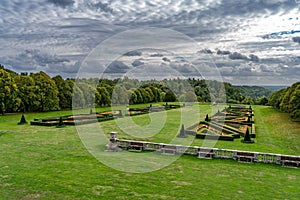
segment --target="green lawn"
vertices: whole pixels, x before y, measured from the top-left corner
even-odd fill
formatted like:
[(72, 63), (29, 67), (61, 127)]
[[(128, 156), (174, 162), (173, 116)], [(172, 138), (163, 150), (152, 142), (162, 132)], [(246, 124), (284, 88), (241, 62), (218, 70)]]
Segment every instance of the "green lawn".
[[(295, 199), (299, 199), (300, 193), (299, 187), (300, 177), (299, 169), (285, 168), (275, 165), (261, 164), (257, 163), (251, 164), (238, 163), (231, 160), (204, 160), (189, 156), (183, 156), (163, 169), (147, 173), (131, 173), (118, 171), (104, 165), (87, 152), (78, 135), (75, 127), (68, 126), (63, 128), (32, 126), (28, 125), (16, 126), (22, 114), (0, 116), (0, 199), (106, 199)], [(289, 119), (287, 115), (268, 107), (254, 106), (257, 136), (255, 144), (244, 144), (237, 140), (233, 142), (219, 141), (215, 146), (219, 148), (235, 149), (300, 155), (299, 143), (300, 124)], [(180, 120), (180, 110), (172, 110), (167, 112), (165, 125), (159, 133), (146, 139), (151, 141), (162, 142), (179, 141), (174, 138), (182, 122), (187, 126), (197, 121), (197, 112), (185, 115), (184, 119)], [(114, 121), (101, 122), (101, 127), (105, 133), (117, 130), (122, 138), (134, 138), (124, 131), (120, 130)], [(38, 118), (71, 114), (71, 111), (59, 111), (61, 112), (33, 113), (24, 115), (28, 121)], [(151, 124), (151, 117), (146, 115), (133, 117), (133, 121), (142, 126)], [(212, 111), (209, 105), (200, 105), (200, 117), (204, 119), (205, 115)], [(201, 146), (201, 140), (193, 140), (194, 144)], [(160, 113), (154, 113), (152, 117), (161, 117)], [(197, 105), (186, 109), (198, 109)], [(82, 111), (88, 113), (89, 109)]]

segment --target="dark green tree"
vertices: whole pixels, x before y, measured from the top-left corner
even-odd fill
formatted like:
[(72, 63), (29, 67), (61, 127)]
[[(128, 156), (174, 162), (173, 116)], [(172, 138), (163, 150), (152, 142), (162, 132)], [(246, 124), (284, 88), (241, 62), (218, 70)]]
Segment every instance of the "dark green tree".
[(5, 70), (1, 68), (0, 69), (0, 113), (3, 114), (6, 112), (10, 112), (17, 111), (17, 110), (19, 107), (21, 101), (19, 97), (18, 99), (17, 93), (18, 95), (18, 89), (17, 85), (14, 80), (10, 73)]
[(99, 86), (95, 89), (97, 90), (96, 97), (95, 101), (98, 106), (103, 106), (110, 105), (111, 103), (111, 97), (109, 92), (108, 92), (106, 87), (103, 87)]
[(18, 95), (18, 96), (21, 100), (21, 101), (19, 109), (20, 111), (27, 112), (33, 111), (35, 108), (35, 103), (38, 101), (37, 96), (36, 90), (35, 83), (34, 79), (32, 77), (25, 74), (24, 74), (16, 77), (15, 76), (15, 80), (19, 90)]
[(80, 89), (75, 83), (73, 87), (72, 100), (72, 108), (83, 108), (85, 105), (85, 100), (84, 95), (81, 89)]
[(59, 92), (58, 95), (59, 101), (59, 105), (61, 109), (71, 109), (72, 107), (72, 95), (73, 91), (74, 81), (69, 79), (70, 80), (65, 80), (59, 75), (52, 78), (55, 82), (57, 86)]
[(37, 99), (36, 103), (35, 107), (36, 105), (37, 110), (42, 111), (59, 110), (59, 105), (58, 90), (54, 80), (53, 80), (45, 73), (41, 71), (41, 72), (29, 75), (34, 79), (35, 83), (35, 91)]
[(174, 93), (170, 90), (169, 89), (166, 93), (164, 98), (164, 102), (176, 102), (177, 100), (177, 99)]
[(128, 93), (125, 87), (120, 85), (116, 85), (114, 88), (113, 94), (112, 95), (112, 99), (111, 99), (113, 104), (116, 105), (123, 105), (128, 104)]
[(279, 108), (278, 109), (280, 108), (280, 104), (285, 93), (287, 89), (285, 88), (283, 89), (282, 89), (271, 94), (269, 101), (269, 105), (270, 105), (275, 108)]

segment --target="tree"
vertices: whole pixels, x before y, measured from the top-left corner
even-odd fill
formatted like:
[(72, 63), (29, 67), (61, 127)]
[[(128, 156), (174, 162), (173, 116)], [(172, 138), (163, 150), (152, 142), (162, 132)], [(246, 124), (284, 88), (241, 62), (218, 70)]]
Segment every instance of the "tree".
[(16, 83), (15, 83), (13, 78), (11, 77), (10, 73), (5, 70), (1, 68), (0, 69), (0, 112), (2, 115), (6, 112), (10, 112), (15, 111), (17, 110), (20, 104), (20, 100), (17, 96), (18, 92), (18, 88)]
[(286, 112), (291, 113), (291, 117), (294, 118), (300, 118), (300, 82), (297, 82), (290, 87), (274, 92), (270, 97), (270, 99), (269, 104), (276, 108), (278, 108), (284, 112)]
[(83, 80), (76, 80), (75, 85), (80, 88), (80, 89), (82, 92), (84, 100), (84, 104), (83, 107), (89, 107), (94, 106), (95, 101), (96, 89), (90, 82)]
[(300, 118), (300, 82), (299, 82), (292, 85), (292, 89), (293, 87), (294, 89), (291, 94), (290, 97), (288, 104), (289, 104), (290, 112), (292, 114), (291, 117), (294, 118)]
[(136, 96), (136, 102), (134, 103), (143, 103), (144, 101), (143, 97), (140, 90), (139, 91), (140, 88), (137, 89), (136, 88), (134, 92)]
[(73, 87), (72, 100), (72, 108), (83, 108), (85, 104), (85, 100), (84, 95), (81, 89), (80, 89), (75, 83)]
[(282, 89), (271, 94), (269, 101), (269, 105), (270, 105), (275, 108), (279, 108), (278, 109), (280, 108), (280, 104), (285, 93), (287, 89), (285, 88), (283, 89)]
[(279, 106), (282, 111), (292, 113), (298, 106), (300, 101), (299, 98), (297, 99), (299, 92), (300, 86), (300, 82), (294, 84), (290, 87), (289, 87), (285, 93)]
[(71, 80), (65, 80), (60, 76), (59, 75), (52, 78), (55, 82), (58, 89), (58, 91), (59, 105), (61, 109), (67, 109), (65, 108), (71, 109), (72, 107), (72, 97), (74, 82)]
[(267, 105), (268, 103), (268, 98), (264, 96), (259, 98), (258, 98), (256, 103), (260, 105)]
[(36, 91), (35, 82), (33, 78), (32, 77), (25, 74), (23, 74), (16, 77), (15, 80), (19, 90), (18, 95), (18, 96), (21, 100), (20, 106), (19, 109), (20, 111), (27, 112), (31, 111), (35, 109), (35, 103), (37, 100), (37, 95)]
[(140, 91), (142, 98), (142, 102), (140, 103), (146, 103), (150, 102), (150, 96), (149, 95), (144, 88), (138, 88), (139, 92)]
[(184, 101), (187, 102), (196, 102), (197, 100), (197, 98), (194, 92), (190, 91), (189, 91), (187, 92), (186, 92)]
[(116, 85), (114, 88), (114, 90), (112, 96), (112, 103), (115, 105), (121, 105), (128, 104), (128, 94), (126, 88), (124, 86)]
[(153, 86), (148, 87), (150, 88), (154, 97), (153, 102), (160, 102), (161, 101), (161, 97), (159, 89)]
[(137, 96), (134, 90), (132, 89), (129, 90), (129, 95), (130, 101), (129, 99), (129, 104), (135, 104), (137, 101)]
[(145, 103), (151, 102), (154, 102), (155, 100), (154, 94), (153, 93), (151, 89), (152, 88), (146, 87), (145, 89), (145, 93), (146, 92), (149, 99), (148, 102)]
[(41, 72), (29, 75), (33, 78), (35, 82), (35, 91), (37, 99), (36, 108), (40, 111), (44, 111), (57, 110), (59, 109), (59, 105), (58, 90), (54, 80), (53, 80), (45, 73), (41, 71)]
[(164, 102), (176, 102), (177, 100), (177, 99), (174, 93), (170, 90), (169, 89), (166, 93), (164, 98)]
[(103, 106), (110, 105), (111, 103), (111, 98), (109, 93), (106, 88), (107, 87), (103, 87), (99, 86), (95, 89), (97, 90), (96, 94), (96, 98), (95, 101), (98, 106)]

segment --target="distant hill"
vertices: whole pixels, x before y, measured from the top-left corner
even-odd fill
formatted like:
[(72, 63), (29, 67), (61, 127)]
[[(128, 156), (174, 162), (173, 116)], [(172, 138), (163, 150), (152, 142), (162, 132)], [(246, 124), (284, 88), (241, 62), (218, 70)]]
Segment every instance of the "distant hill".
[(253, 98), (259, 98), (265, 96), (265, 97), (269, 97), (271, 95), (272, 91), (273, 90), (260, 86), (232, 86), (235, 88), (244, 96), (247, 96)]
[(276, 91), (280, 90), (284, 88), (287, 88), (289, 86), (261, 86), (267, 89), (272, 91)]

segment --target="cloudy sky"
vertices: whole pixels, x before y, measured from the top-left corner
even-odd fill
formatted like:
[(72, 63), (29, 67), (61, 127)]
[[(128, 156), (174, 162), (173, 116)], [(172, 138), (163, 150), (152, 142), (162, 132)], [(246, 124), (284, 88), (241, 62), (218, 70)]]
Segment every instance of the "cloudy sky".
[[(216, 68), (223, 80), (234, 84), (253, 85), (289, 85), (300, 80), (300, 1), (296, 0), (153, 0), (33, 0), (26, 1), (20, 0), (0, 0), (0, 7), (0, 63), (6, 67), (18, 72), (29, 72), (44, 71), (52, 76), (59, 74), (66, 78), (78, 76), (78, 71), (86, 64), (93, 63), (91, 67), (96, 67), (104, 63), (95, 63), (95, 58), (88, 56), (106, 41), (105, 49), (120, 49), (125, 50), (124, 45), (128, 47), (129, 52), (122, 52), (123, 56), (116, 57), (108, 62), (107, 69), (101, 72), (115, 77), (129, 73), (134, 74), (162, 70), (163, 74), (169, 71), (175, 71), (184, 76), (207, 78), (205, 71), (210, 69), (207, 65)], [(197, 46), (190, 47), (185, 41), (196, 42)], [(135, 47), (137, 38), (144, 41)], [(144, 29), (148, 31), (148, 36), (140, 32)], [(134, 35), (132, 30), (138, 30)], [(125, 41), (120, 41), (119, 35)], [(186, 59), (192, 57), (193, 61)]]

